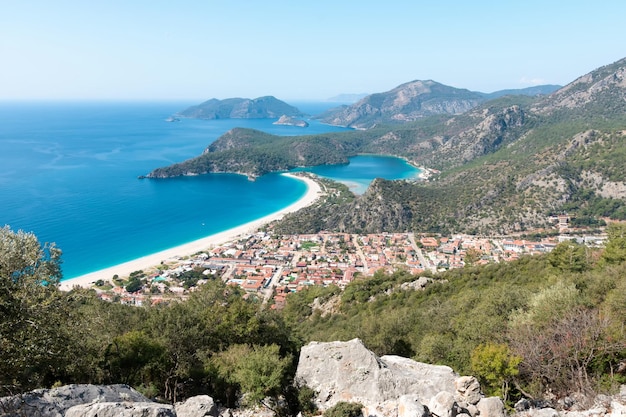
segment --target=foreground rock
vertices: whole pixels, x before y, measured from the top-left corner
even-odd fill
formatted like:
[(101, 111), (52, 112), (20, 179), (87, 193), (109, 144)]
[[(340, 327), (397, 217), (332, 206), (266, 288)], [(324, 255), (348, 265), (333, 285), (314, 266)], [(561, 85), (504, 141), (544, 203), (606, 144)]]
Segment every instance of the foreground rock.
[(395, 356), (378, 357), (366, 348), (358, 338), (347, 342), (311, 343), (302, 348), (295, 381), (311, 388), (318, 393), (314, 402), (322, 412), (341, 401), (360, 403), (364, 405), (364, 416), (425, 416), (452, 417), (463, 414), (474, 417), (480, 413), (480, 417), (504, 417), (504, 407), (501, 400), (495, 397), (485, 398), (480, 392), (478, 381), (472, 377), (460, 377), (449, 367), (420, 363), (406, 358)]
[(40, 389), (19, 395), (8, 397), (0, 398), (0, 411), (2, 416), (12, 417), (22, 416), (63, 417), (69, 409), (75, 406), (92, 403), (143, 403), (151, 401), (129, 386), (120, 384), (107, 386), (89, 385), (71, 385), (50, 389)]

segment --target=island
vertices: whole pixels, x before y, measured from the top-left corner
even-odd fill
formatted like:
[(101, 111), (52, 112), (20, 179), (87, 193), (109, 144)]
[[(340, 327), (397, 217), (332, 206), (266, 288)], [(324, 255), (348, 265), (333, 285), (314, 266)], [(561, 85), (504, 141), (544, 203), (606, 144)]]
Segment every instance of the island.
[(285, 115), (283, 115), (276, 121), (272, 123), (275, 125), (284, 125), (289, 126), (304, 127), (308, 127), (309, 123), (303, 120), (294, 118), (294, 117), (289, 116)]
[(232, 98), (221, 100), (213, 98), (200, 104), (189, 107), (175, 114), (173, 117), (180, 117), (210, 120), (219, 119), (252, 119), (277, 118), (283, 115), (294, 117), (300, 117), (304, 114), (295, 107), (288, 104), (272, 96), (265, 96), (254, 99), (242, 98)]

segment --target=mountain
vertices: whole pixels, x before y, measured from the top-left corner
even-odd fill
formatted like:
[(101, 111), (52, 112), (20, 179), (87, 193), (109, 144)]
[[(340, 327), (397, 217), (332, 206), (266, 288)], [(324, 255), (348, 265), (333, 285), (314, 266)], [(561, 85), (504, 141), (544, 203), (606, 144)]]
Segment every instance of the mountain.
[(355, 94), (340, 94), (327, 99), (326, 101), (328, 102), (337, 103), (354, 103), (369, 95), (366, 93), (357, 93)]
[(553, 85), (549, 84), (547, 85), (539, 85), (525, 88), (521, 89), (509, 89), (501, 90), (490, 93), (483, 93), (484, 97), (488, 99), (492, 99), (497, 98), (508, 95), (525, 95), (529, 96), (546, 95), (550, 94), (563, 87), (559, 85)]
[(296, 108), (272, 96), (265, 96), (254, 99), (238, 98), (231, 98), (223, 100), (219, 100), (214, 98), (195, 106), (192, 106), (176, 114), (176, 116), (181, 117), (203, 119), (217, 119), (240, 118), (246, 119), (255, 118), (278, 118), (283, 115), (294, 117), (300, 117), (304, 115)]
[(414, 121), (422, 117), (440, 114), (460, 114), (476, 106), (485, 100), (481, 94), (444, 85), (431, 80), (425, 81), (418, 80), (403, 84), (387, 92), (369, 95), (351, 106), (342, 106), (329, 110), (316, 118), (323, 122), (335, 125), (352, 127), (360, 129), (367, 129), (383, 123), (393, 123)]
[(343, 164), (348, 163), (348, 156), (355, 155), (359, 146), (360, 141), (356, 138), (342, 138), (334, 134), (290, 137), (272, 135), (252, 129), (233, 128), (208, 146), (200, 156), (186, 161), (169, 166), (155, 169), (145, 177), (150, 178), (167, 178), (186, 175), (195, 175), (213, 172), (225, 172), (245, 174), (252, 178), (274, 171), (285, 171), (300, 166), (310, 166), (326, 164)]
[(541, 228), (553, 228), (555, 214), (568, 213), (576, 225), (598, 225), (606, 218), (626, 220), (626, 58), (582, 76), (549, 96), (508, 96), (486, 102), (461, 115), (435, 118), (427, 118), (371, 136), (362, 148), (374, 152), (402, 155), (414, 163), (442, 171), (427, 182), (420, 184), (403, 181), (375, 180), (364, 195), (349, 203), (333, 208), (332, 212), (318, 213), (312, 208), (285, 219), (276, 231), (283, 233), (293, 230), (311, 231), (311, 226), (321, 229), (358, 232), (389, 231), (413, 231), (491, 233), (519, 232)]

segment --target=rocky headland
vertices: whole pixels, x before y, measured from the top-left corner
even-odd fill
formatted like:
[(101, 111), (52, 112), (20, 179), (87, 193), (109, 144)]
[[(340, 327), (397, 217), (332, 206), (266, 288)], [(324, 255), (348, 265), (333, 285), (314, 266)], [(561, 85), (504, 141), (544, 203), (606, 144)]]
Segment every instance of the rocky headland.
[(292, 117), (286, 115), (282, 115), (277, 121), (273, 122), (274, 125), (283, 125), (301, 127), (308, 127), (309, 123), (303, 120)]

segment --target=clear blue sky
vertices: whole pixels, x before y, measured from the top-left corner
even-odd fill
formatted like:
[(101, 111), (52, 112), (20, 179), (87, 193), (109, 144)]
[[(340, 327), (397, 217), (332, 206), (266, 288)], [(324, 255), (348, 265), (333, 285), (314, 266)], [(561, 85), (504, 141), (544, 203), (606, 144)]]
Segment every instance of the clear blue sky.
[(541, 84), (565, 84), (594, 69), (626, 57), (626, 0), (577, 1), (545, 0), (508, 1), (330, 0), (305, 1), (289, 0), (245, 1), (225, 0), (0, 0), (0, 100), (65, 99), (146, 100), (203, 100), (211, 98), (274, 96), (284, 100), (323, 99), (342, 93), (383, 92), (410, 80), (430, 79), (456, 87), (485, 92)]

